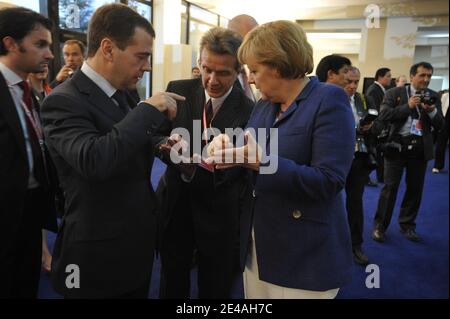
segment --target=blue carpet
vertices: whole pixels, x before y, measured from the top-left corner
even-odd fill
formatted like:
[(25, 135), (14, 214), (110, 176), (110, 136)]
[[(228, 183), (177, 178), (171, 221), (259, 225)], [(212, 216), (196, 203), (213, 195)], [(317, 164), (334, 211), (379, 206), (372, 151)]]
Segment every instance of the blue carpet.
[[(364, 243), (363, 247), (371, 262), (379, 267), (380, 275), (380, 288), (366, 288), (366, 278), (371, 274), (366, 272), (365, 267), (355, 265), (353, 269), (353, 281), (347, 286), (342, 288), (337, 297), (341, 299), (365, 298), (449, 298), (449, 179), (448, 170), (439, 174), (431, 174), (432, 161), (430, 161), (426, 176), (422, 204), (417, 220), (417, 231), (423, 238), (423, 242), (415, 243), (407, 240), (399, 231), (397, 220), (400, 204), (405, 190), (404, 181), (401, 185), (391, 225), (386, 234), (386, 242), (382, 244), (373, 241), (369, 236), (381, 186), (375, 187), (366, 187), (364, 197), (365, 219)], [(61, 298), (50, 286), (48, 275), (42, 274), (38, 297), (44, 299)], [(149, 298), (158, 298), (160, 265), (159, 260), (155, 260)], [(152, 183), (155, 188), (158, 181), (165, 168), (164, 164), (157, 160), (153, 168)], [(241, 278), (236, 278), (235, 286), (233, 290), (233, 298), (243, 298), (243, 291)], [(50, 249), (52, 249), (56, 234), (49, 233), (48, 238)], [(195, 283), (191, 289), (194, 299), (197, 295)], [(196, 271), (192, 270), (192, 282), (196, 283)]]

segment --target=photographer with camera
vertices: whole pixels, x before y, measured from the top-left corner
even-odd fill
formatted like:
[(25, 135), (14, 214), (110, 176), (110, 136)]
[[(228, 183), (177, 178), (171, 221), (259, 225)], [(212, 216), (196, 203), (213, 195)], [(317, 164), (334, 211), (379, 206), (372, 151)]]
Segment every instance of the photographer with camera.
[(433, 72), (433, 66), (425, 61), (412, 65), (410, 72), (411, 84), (404, 87), (398, 87), (388, 90), (381, 106), (380, 119), (390, 125), (388, 141), (384, 146), (384, 158), (385, 169), (384, 174), (385, 184), (381, 192), (375, 217), (372, 237), (375, 241), (384, 242), (385, 238), (384, 234), (388, 227), (390, 222), (397, 195), (398, 189), (404, 169), (406, 169), (406, 191), (401, 206), (399, 218), (400, 230), (410, 241), (420, 241), (421, 239), (415, 230), (416, 226), (415, 220), (417, 216), (421, 200), (427, 161), (433, 158), (433, 143), (431, 131), (431, 127), (438, 130), (445, 124), (441, 109), (441, 104), (437, 94), (428, 88)]
[(351, 233), (353, 257), (354, 261), (361, 265), (367, 265), (369, 260), (362, 250), (363, 236), (363, 223), (364, 219), (363, 206), (363, 199), (364, 187), (371, 171), (376, 168), (376, 163), (373, 149), (369, 143), (374, 122), (378, 115), (378, 111), (370, 105), (368, 105), (364, 96), (356, 92), (360, 79), (360, 72), (358, 68), (350, 66), (347, 75), (347, 84), (344, 88), (349, 97), (351, 107), (355, 118), (356, 136), (355, 153), (351, 168), (346, 181), (346, 205), (349, 225)]

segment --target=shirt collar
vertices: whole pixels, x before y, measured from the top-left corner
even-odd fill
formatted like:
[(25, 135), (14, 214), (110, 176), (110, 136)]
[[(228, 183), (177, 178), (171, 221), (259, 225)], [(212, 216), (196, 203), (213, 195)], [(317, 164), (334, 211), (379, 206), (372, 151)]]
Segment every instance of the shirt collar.
[(375, 83), (383, 90), (384, 94), (386, 90), (382, 84), (381, 84), (377, 81), (373, 82)]
[(98, 73), (85, 61), (81, 67), (81, 71), (90, 79), (110, 98), (111, 98), (113, 94), (118, 90), (112, 86), (105, 78)]
[(218, 98), (214, 98), (210, 97), (206, 90), (204, 91), (205, 93), (205, 101), (206, 103), (211, 99), (213, 110), (215, 110), (222, 105), (225, 100), (230, 94), (233, 88), (233, 86), (231, 86), (231, 88), (222, 96)]
[(410, 90), (411, 96), (414, 96), (415, 95), (417, 91), (413, 86), (414, 85), (410, 84)]
[(21, 82), (23, 81), (23, 79), (13, 71), (5, 65), (4, 64), (0, 62), (0, 71), (3, 75), (9, 85), (16, 85)]

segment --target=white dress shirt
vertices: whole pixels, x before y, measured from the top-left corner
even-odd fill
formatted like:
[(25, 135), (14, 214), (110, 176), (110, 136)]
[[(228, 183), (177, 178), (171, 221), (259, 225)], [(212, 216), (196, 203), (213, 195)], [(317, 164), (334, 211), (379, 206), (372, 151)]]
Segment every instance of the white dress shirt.
[(7, 66), (0, 62), (0, 71), (3, 75), (8, 85), (9, 90), (15, 105), (18, 115), (25, 140), (25, 144), (30, 175), (29, 176), (28, 185), (28, 189), (36, 188), (40, 185), (35, 178), (33, 173), (34, 163), (32, 149), (29, 135), (24, 112), (22, 108), (22, 102), (23, 92), (19, 84), (23, 79), (13, 71), (7, 67)]

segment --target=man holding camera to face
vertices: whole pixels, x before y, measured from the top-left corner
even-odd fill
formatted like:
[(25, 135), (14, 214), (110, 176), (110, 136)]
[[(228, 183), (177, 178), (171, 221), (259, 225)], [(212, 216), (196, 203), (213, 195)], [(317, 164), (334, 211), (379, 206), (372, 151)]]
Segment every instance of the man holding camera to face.
[(385, 240), (385, 232), (389, 225), (403, 172), (406, 167), (406, 191), (401, 206), (399, 218), (400, 230), (410, 241), (420, 241), (421, 239), (415, 230), (416, 226), (415, 220), (417, 216), (421, 200), (427, 161), (433, 158), (433, 143), (431, 131), (431, 126), (438, 130), (445, 124), (441, 109), (441, 104), (437, 94), (428, 88), (433, 72), (433, 66), (425, 61), (412, 65), (410, 72), (411, 84), (404, 87), (398, 87), (388, 90), (381, 106), (380, 119), (390, 126), (388, 140), (384, 148), (385, 158), (384, 162), (385, 168), (384, 174), (385, 184), (381, 192), (375, 217), (372, 238), (376, 241), (381, 242)]
[(374, 151), (370, 144), (374, 122), (378, 115), (378, 111), (372, 105), (368, 105), (365, 96), (356, 92), (360, 79), (360, 72), (357, 67), (350, 66), (347, 75), (347, 84), (344, 88), (349, 97), (350, 104), (355, 118), (356, 138), (354, 159), (346, 181), (346, 205), (349, 225), (351, 233), (353, 257), (354, 261), (361, 265), (367, 265), (369, 260), (362, 250), (363, 236), (363, 223), (364, 219), (363, 206), (363, 198), (364, 188), (369, 175), (370, 171), (376, 168), (376, 163), (374, 155)]

